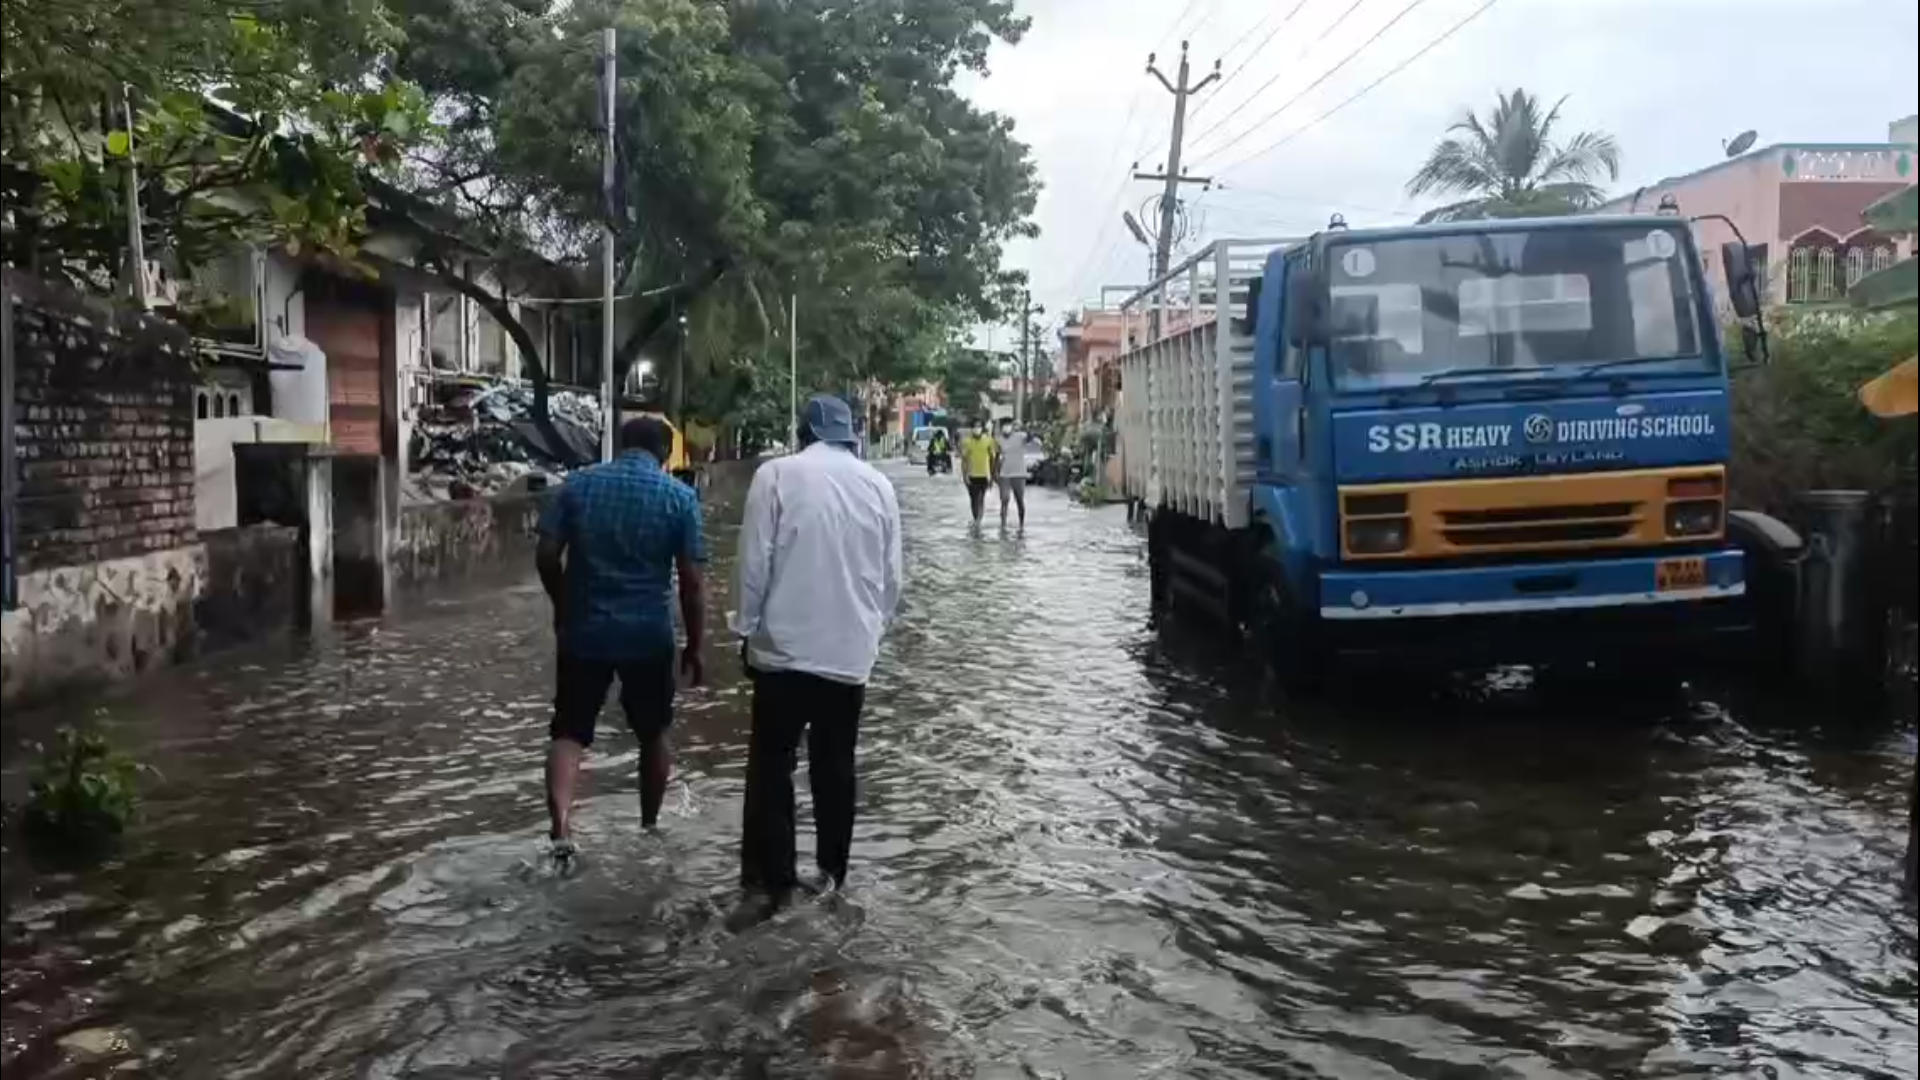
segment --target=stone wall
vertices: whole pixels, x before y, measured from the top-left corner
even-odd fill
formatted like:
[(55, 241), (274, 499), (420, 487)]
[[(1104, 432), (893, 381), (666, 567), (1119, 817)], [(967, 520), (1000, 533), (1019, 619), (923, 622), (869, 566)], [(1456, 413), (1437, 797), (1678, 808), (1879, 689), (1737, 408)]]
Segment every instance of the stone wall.
[(290, 630), (301, 622), (307, 575), (300, 526), (260, 524), (204, 532), (201, 537), (206, 551), (204, 583), (193, 609), (200, 648), (215, 649), (258, 641)]
[(88, 689), (175, 663), (191, 655), (195, 646), (194, 604), (201, 591), (206, 568), (204, 549), (195, 546), (95, 563), (37, 571), (21, 576), (17, 584), (18, 604), (0, 623), (0, 701), (9, 705), (76, 689)]
[(402, 506), (390, 553), (390, 574), (396, 593), (420, 593), (470, 580), (528, 574), (533, 564), (538, 519), (552, 491)]
[(193, 604), (202, 584), (206, 561), (194, 529), (192, 432), (193, 371), (186, 334), (172, 324), (8, 271), (0, 281), (9, 298), (10, 404), (18, 486), (9, 492), (17, 604), (0, 618), (5, 703), (131, 675), (174, 661), (194, 647)]

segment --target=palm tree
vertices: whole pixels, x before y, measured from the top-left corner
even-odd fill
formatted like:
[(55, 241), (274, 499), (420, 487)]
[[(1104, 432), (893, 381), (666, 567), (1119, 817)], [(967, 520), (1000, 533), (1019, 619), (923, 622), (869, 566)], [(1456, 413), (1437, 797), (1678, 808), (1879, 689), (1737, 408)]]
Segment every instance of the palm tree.
[(1546, 216), (1588, 210), (1604, 199), (1596, 178), (1618, 179), (1619, 146), (1611, 134), (1582, 131), (1563, 143), (1552, 138), (1565, 98), (1544, 110), (1540, 99), (1521, 89), (1499, 95), (1497, 105), (1485, 119), (1470, 110), (1449, 128), (1450, 136), (1439, 143), (1406, 186), (1409, 196), (1453, 192), (1473, 197), (1431, 210), (1420, 218), (1421, 223), (1496, 217)]

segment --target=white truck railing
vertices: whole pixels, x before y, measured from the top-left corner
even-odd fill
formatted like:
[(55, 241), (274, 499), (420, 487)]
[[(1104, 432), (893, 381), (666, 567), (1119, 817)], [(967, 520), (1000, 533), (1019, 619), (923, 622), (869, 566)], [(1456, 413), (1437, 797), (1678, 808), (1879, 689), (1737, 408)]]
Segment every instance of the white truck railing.
[(1121, 358), (1122, 381), (1118, 429), (1125, 495), (1156, 509), (1168, 509), (1237, 529), (1248, 524), (1247, 488), (1253, 483), (1256, 465), (1253, 401), (1254, 338), (1235, 319), (1245, 310), (1252, 282), (1260, 277), (1269, 254), (1298, 242), (1291, 239), (1217, 240), (1121, 303), (1128, 345)]

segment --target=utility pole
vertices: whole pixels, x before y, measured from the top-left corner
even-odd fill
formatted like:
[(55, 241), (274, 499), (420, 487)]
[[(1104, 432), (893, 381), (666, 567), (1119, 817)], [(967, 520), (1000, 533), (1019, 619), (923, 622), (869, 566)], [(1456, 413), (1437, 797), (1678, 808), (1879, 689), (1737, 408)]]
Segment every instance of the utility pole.
[(788, 453), (797, 452), (799, 421), (797, 371), (797, 317), (798, 295), (796, 290), (790, 295), (789, 316), (790, 405), (790, 416)]
[(1176, 80), (1171, 81), (1156, 67), (1156, 57), (1150, 53), (1147, 69), (1175, 99), (1169, 152), (1165, 173), (1134, 173), (1135, 180), (1164, 181), (1164, 190), (1160, 200), (1160, 217), (1151, 278), (1156, 282), (1168, 272), (1173, 242), (1179, 185), (1183, 183), (1208, 184), (1207, 178), (1185, 176), (1180, 173), (1187, 103), (1191, 97), (1221, 77), (1220, 64), (1216, 59), (1214, 70), (1197, 84), (1189, 85), (1190, 73), (1187, 42), (1183, 40)]
[(1014, 420), (1016, 429), (1022, 427), (1025, 413), (1027, 380), (1029, 376), (1030, 328), (1033, 311), (1030, 291), (1023, 290), (1022, 314), (1020, 330), (1020, 349), (1015, 384)]
[(614, 368), (614, 296), (615, 292), (614, 241), (614, 207), (616, 64), (617, 31), (610, 27), (603, 31), (603, 65), (604, 121), (602, 185), (603, 190), (602, 271), (602, 395), (603, 425), (601, 451), (602, 461), (612, 461), (615, 456), (615, 433), (619, 423)]

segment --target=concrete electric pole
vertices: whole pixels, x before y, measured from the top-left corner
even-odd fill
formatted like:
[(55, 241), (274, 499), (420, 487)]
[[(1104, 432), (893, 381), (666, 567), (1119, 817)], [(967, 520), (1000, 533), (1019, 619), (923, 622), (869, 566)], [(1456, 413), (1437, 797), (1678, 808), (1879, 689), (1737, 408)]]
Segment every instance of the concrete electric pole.
[(1183, 183), (1208, 183), (1207, 178), (1183, 176), (1180, 172), (1187, 104), (1191, 97), (1221, 77), (1218, 60), (1213, 71), (1198, 83), (1189, 85), (1190, 73), (1187, 42), (1182, 41), (1176, 80), (1171, 81), (1156, 67), (1156, 57), (1150, 54), (1147, 69), (1174, 96), (1175, 102), (1168, 158), (1165, 173), (1134, 173), (1135, 179), (1161, 181), (1165, 186), (1160, 200), (1157, 244), (1154, 249), (1154, 263), (1151, 276), (1156, 282), (1169, 271), (1178, 202), (1178, 186)]

